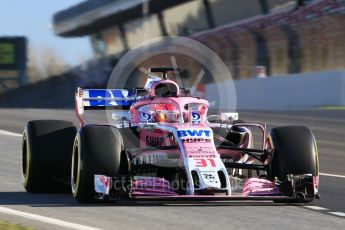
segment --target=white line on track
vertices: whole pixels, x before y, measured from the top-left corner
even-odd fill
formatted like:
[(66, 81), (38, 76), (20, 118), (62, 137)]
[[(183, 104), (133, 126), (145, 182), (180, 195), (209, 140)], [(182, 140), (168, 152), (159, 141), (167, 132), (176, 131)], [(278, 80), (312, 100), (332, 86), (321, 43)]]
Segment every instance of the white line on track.
[[(1, 213), (18, 216), (25, 218), (34, 220), (50, 224), (68, 228), (72, 229), (83, 230), (101, 230), (98, 228), (96, 228), (78, 224), (60, 220), (43, 216), (15, 210), (0, 206), (0, 213)], [(17, 137), (22, 137), (22, 134), (18, 133), (11, 132), (4, 130), (0, 130), (0, 135), (12, 136)]]
[(309, 209), (321, 211), (323, 210), (327, 210), (329, 209), (317, 206), (304, 206), (304, 207)]
[(0, 212), (6, 214), (18, 216), (25, 218), (42, 222), (67, 228), (81, 230), (101, 230), (98, 228), (96, 228), (78, 224), (64, 221), (39, 215), (15, 210), (0, 206)]
[(14, 136), (18, 137), (22, 137), (22, 134), (18, 133), (11, 132), (4, 130), (0, 130), (0, 135)]
[(334, 177), (341, 178), (345, 178), (345, 175), (332, 174), (324, 173), (319, 173), (319, 175), (323, 176)]
[(328, 213), (334, 215), (338, 216), (345, 217), (345, 213), (343, 212), (330, 212)]
[[(64, 221), (39, 215), (15, 210), (3, 207), (0, 206), (0, 212), (6, 214), (18, 216), (50, 224), (68, 228), (72, 229), (83, 230), (101, 230), (98, 228), (96, 228), (78, 224)], [(4, 130), (0, 130), (0, 135), (5, 135), (9, 136), (22, 137), (22, 134), (18, 133), (16, 133)], [(345, 178), (345, 175), (332, 174), (326, 173), (318, 173), (323, 176), (342, 178)], [(303, 206), (306, 208), (314, 210), (323, 211), (327, 210), (329, 209), (317, 206)], [(341, 212), (327, 212), (330, 214), (342, 217), (345, 217), (345, 213)]]

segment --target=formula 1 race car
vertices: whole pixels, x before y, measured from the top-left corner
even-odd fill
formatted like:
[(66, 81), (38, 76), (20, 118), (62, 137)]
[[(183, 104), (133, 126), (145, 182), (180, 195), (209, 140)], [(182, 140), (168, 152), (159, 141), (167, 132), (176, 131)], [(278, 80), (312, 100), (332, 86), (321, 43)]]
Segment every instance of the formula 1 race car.
[[(225, 112), (218, 115), (208, 115), (209, 104), (207, 100), (191, 96), (189, 90), (180, 87), (173, 81), (168, 79), (169, 74), (179, 70), (175, 68), (161, 68), (151, 68), (145, 87), (133, 89), (78, 89), (76, 93), (76, 113), (80, 123), (79, 131), (70, 121), (50, 120), (37, 120), (28, 122), (23, 135), (22, 155), (23, 183), (26, 190), (34, 193), (72, 191), (73, 197), (80, 202), (115, 201), (125, 197), (132, 199), (153, 200), (195, 199), (200, 200), (272, 200), (278, 202), (309, 202), (318, 197), (319, 173), (318, 153), (315, 139), (310, 129), (302, 126), (288, 126), (273, 128), (268, 132), (265, 124), (255, 124), (238, 120), (238, 114)], [(89, 123), (83, 113), (87, 110), (98, 110), (105, 109), (112, 112), (112, 117), (108, 122), (98, 123)], [(259, 145), (253, 143), (254, 129), (261, 134)]]

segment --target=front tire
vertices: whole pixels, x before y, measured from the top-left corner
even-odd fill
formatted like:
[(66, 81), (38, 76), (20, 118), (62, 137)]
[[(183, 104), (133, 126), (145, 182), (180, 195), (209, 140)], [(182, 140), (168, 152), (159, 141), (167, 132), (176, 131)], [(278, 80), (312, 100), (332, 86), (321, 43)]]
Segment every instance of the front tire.
[[(286, 195), (290, 196), (298, 194), (298, 196), (304, 195), (304, 200), (297, 196), (294, 202), (308, 202), (312, 201), (316, 192), (313, 178), (317, 177), (319, 172), (318, 153), (315, 139), (313, 134), (309, 128), (301, 126), (285, 126), (272, 129), (270, 135), (274, 151), (269, 174), (271, 180), (277, 180), (281, 182), (281, 189)], [(301, 180), (301, 186), (295, 189), (291, 187), (291, 182), (287, 178), (291, 175), (299, 176), (296, 178), (302, 178), (301, 175), (310, 175), (305, 177), (305, 179)]]
[(86, 126), (81, 128), (76, 137), (73, 148), (71, 167), (71, 184), (73, 197), (79, 202), (84, 203), (91, 203), (97, 201), (94, 185), (94, 175), (104, 175), (109, 177), (113, 177), (119, 175), (128, 175), (129, 167), (124, 149), (122, 137), (117, 128), (106, 126)]

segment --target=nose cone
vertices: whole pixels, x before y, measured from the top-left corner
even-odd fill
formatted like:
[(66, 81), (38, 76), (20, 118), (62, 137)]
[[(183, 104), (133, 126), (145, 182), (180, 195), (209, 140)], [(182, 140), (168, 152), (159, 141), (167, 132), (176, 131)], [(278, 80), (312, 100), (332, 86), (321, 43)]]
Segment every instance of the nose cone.
[(210, 190), (217, 190), (221, 188), (221, 185), (219, 177), (216, 171), (199, 171), (199, 176), (201, 179), (200, 187), (203, 189)]

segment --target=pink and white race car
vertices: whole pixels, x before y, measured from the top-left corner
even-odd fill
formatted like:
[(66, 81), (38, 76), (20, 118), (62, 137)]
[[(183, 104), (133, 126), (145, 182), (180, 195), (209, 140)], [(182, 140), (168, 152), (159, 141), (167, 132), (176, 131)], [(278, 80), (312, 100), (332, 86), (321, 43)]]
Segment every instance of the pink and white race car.
[[(208, 115), (209, 104), (207, 100), (191, 96), (188, 90), (180, 88), (175, 82), (168, 79), (168, 74), (178, 69), (162, 67), (164, 68), (151, 68), (147, 82), (144, 88), (130, 90), (124, 89), (78, 89), (76, 93), (76, 113), (80, 123), (79, 131), (71, 122), (55, 120), (38, 120), (29, 122), (24, 130), (22, 151), (23, 185), (28, 192), (53, 192), (71, 190), (74, 198), (80, 202), (115, 201), (125, 197), (133, 199), (154, 200), (192, 199), (203, 200), (228, 200), (233, 199), (270, 200), (286, 202), (309, 202), (318, 197), (319, 173), (318, 155), (315, 139), (310, 129), (300, 126), (288, 126), (273, 128), (268, 132), (265, 124), (248, 123), (238, 120), (238, 113), (225, 113), (218, 115)], [(89, 123), (84, 115), (85, 110), (106, 109), (113, 112), (111, 121), (104, 123)], [(254, 146), (252, 133), (255, 128), (261, 134), (260, 143)]]

